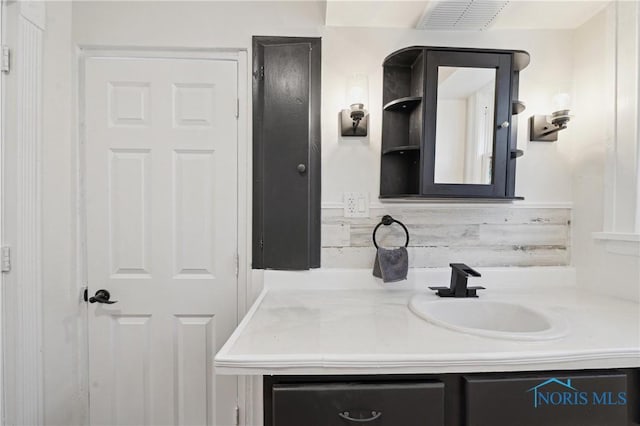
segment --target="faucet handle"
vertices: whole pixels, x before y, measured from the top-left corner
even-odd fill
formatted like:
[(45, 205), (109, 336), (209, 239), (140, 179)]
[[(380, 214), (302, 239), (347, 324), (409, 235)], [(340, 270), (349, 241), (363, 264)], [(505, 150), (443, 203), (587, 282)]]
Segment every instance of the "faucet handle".
[(477, 292), (477, 290), (484, 290), (485, 288), (486, 287), (478, 286), (470, 286), (472, 287), (467, 287), (467, 293), (466, 291), (467, 297), (478, 297)]
[(450, 267), (457, 273), (459, 273), (466, 277), (470, 276), (477, 277), (481, 277), (481, 274), (472, 268), (467, 265), (463, 263), (450, 263)]
[(429, 286), (428, 288), (437, 292), (436, 294), (441, 297), (452, 297), (454, 296), (454, 292), (448, 287), (439, 287)]

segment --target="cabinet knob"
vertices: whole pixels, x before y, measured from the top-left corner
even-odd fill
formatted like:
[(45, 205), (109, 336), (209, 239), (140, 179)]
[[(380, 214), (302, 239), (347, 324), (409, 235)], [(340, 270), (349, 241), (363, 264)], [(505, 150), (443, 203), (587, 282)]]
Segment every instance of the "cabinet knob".
[(306, 165), (301, 163), (297, 166), (297, 170), (300, 174), (304, 174), (306, 171)]
[(499, 128), (508, 128), (509, 126), (509, 122), (507, 121), (505, 121), (499, 125)]

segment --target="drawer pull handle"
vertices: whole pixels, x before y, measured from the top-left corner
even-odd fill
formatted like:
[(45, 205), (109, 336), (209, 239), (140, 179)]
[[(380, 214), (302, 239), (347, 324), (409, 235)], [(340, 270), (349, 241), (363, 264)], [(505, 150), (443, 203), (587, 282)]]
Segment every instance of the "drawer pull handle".
[(369, 422), (377, 419), (383, 414), (379, 411), (371, 411), (371, 417), (367, 418), (362, 418), (360, 419), (351, 417), (349, 412), (347, 411), (343, 411), (345, 412), (339, 412), (338, 415), (342, 418), (349, 421), (354, 422), (358, 422), (360, 423)]

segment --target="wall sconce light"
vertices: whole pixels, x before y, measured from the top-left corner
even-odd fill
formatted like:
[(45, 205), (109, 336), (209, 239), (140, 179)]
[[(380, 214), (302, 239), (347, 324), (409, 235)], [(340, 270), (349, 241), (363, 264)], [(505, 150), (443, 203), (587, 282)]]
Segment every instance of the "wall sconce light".
[(342, 110), (340, 114), (341, 120), (341, 135), (344, 137), (363, 137), (368, 135), (368, 114), (364, 107), (367, 102), (368, 88), (368, 80), (366, 75), (362, 74), (354, 74), (347, 80), (347, 101), (351, 103), (350, 108)]
[(530, 141), (537, 141), (552, 142), (557, 141), (557, 133), (567, 128), (567, 124), (571, 118), (569, 114), (570, 108), (570, 96), (566, 93), (559, 93), (554, 96), (553, 101), (554, 112), (550, 115), (534, 115), (529, 118), (529, 123)]

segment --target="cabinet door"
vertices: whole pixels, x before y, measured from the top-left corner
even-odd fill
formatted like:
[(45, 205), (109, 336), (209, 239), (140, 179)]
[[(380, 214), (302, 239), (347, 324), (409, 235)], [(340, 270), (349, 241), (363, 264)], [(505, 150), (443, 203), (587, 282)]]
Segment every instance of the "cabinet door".
[(427, 383), (371, 384), (282, 384), (273, 386), (273, 426), (339, 426), (363, 424), (369, 424), (377, 426), (444, 426), (444, 384), (437, 382), (425, 382)]
[(271, 37), (254, 37), (253, 124), (254, 159), (253, 164), (253, 268), (260, 269), (302, 270), (320, 267), (320, 48), (321, 42), (319, 38)]
[(506, 196), (506, 180), (507, 162), (510, 155), (509, 139), (510, 135), (508, 128), (511, 122), (511, 99), (512, 53), (428, 50), (426, 62), (424, 144), (421, 154), (423, 167), (421, 191), (423, 195), (443, 197), (479, 197), (498, 198)]
[(584, 375), (505, 378), (487, 377), (465, 377), (466, 426), (514, 426), (627, 426), (627, 376), (623, 374), (594, 374)]

